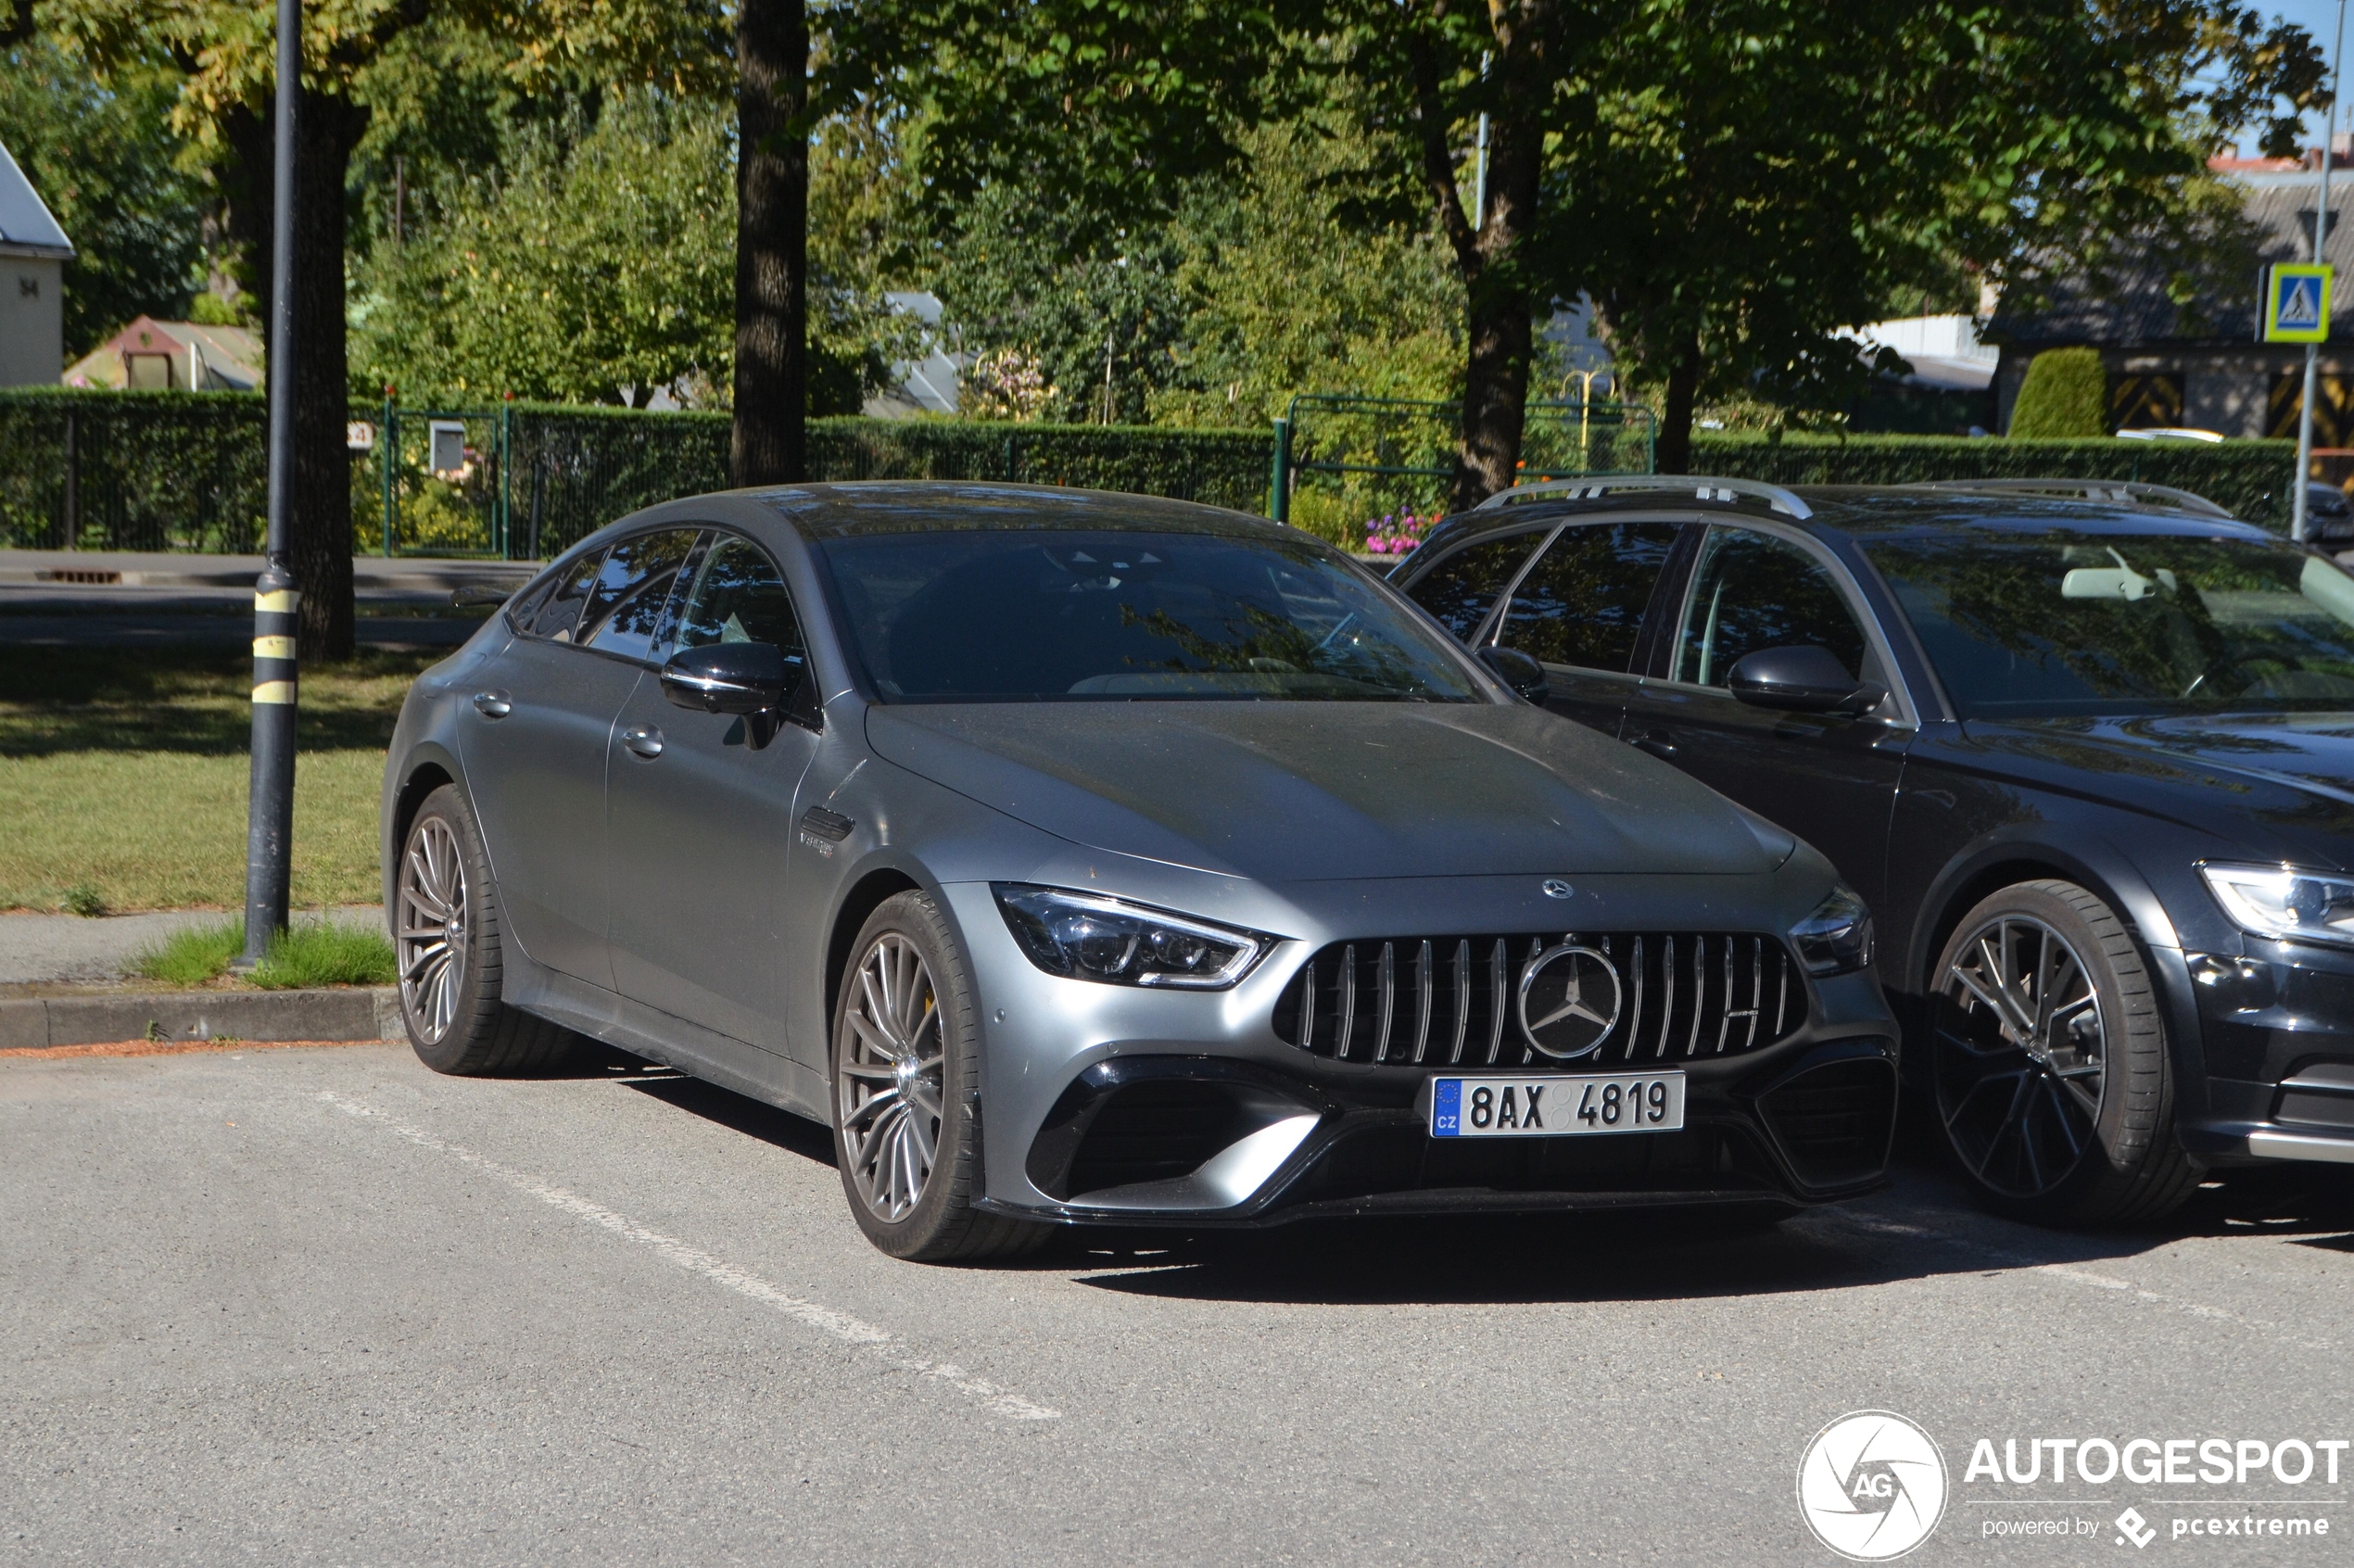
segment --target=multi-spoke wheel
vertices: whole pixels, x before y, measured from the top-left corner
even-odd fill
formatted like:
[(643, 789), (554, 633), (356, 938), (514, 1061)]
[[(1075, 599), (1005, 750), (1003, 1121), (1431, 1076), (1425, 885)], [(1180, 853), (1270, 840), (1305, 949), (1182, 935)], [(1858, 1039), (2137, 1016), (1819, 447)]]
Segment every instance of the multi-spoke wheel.
[(566, 1052), (575, 1038), (564, 1029), (502, 1005), (502, 935), (496, 892), (477, 828), (455, 786), (442, 786), (427, 796), (410, 823), (395, 876), (394, 927), (400, 1006), (412, 1046), (424, 1063), (440, 1072), (470, 1075), (524, 1071), (550, 1067)]
[(1964, 915), (1936, 970), (1931, 1043), (1938, 1113), (1950, 1148), (1971, 1182), (1990, 1204), (2022, 1217), (2064, 1223), (2149, 1218), (2187, 1197), (2196, 1176), (2173, 1136), (2170, 1069), (2161, 1018), (2139, 949), (2114, 913), (2090, 891), (2065, 882), (2041, 881), (2006, 887)]
[(980, 1210), (979, 1142), (969, 1099), (979, 1078), (981, 1030), (968, 967), (954, 932), (930, 897), (912, 891), (887, 899), (868, 917), (851, 947), (852, 960), (841, 977), (832, 1044), (837, 1161), (854, 1216), (874, 1245), (894, 1257), (930, 1261), (1004, 1257), (1030, 1250), (1045, 1238), (1044, 1226)]
[(402, 1006), (419, 1041), (427, 1045), (440, 1044), (455, 1022), (467, 947), (465, 868), (456, 831), (446, 816), (420, 817), (406, 847), (400, 868), (396, 949)]
[(943, 1106), (942, 1025), (937, 991), (930, 972), (909, 937), (887, 930), (871, 943), (859, 962), (843, 1018), (848, 1031), (838, 1069), (838, 1112), (853, 1183), (872, 1214), (890, 1222), (905, 1220), (921, 1197), (936, 1163)]

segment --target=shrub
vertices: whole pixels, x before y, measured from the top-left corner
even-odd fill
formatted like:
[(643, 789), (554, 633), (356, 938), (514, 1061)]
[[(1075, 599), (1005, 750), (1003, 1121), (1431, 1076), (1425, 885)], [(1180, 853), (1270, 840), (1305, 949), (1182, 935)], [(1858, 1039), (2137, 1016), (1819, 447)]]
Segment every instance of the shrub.
[(2031, 360), (2014, 406), (2008, 435), (2015, 438), (2060, 439), (2108, 436), (2107, 373), (2098, 351), (2088, 347), (2043, 351)]

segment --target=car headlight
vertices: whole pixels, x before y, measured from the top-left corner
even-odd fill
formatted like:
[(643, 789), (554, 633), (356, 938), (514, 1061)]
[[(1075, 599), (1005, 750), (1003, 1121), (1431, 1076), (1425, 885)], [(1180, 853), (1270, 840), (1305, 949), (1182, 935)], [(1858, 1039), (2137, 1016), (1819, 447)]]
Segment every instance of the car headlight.
[(1870, 965), (1874, 955), (1874, 933), (1870, 915), (1859, 896), (1844, 886), (1836, 886), (1811, 914), (1791, 928), (1789, 935), (1809, 974), (1829, 976), (1861, 969)]
[(1020, 884), (993, 884), (993, 893), (1012, 934), (1036, 967), (1053, 975), (1112, 984), (1220, 990), (1236, 983), (1273, 944), (1274, 939), (1095, 894)]
[(2281, 866), (2202, 864), (2198, 870), (2228, 916), (2247, 932), (2267, 937), (2354, 945), (2354, 878), (2319, 874)]

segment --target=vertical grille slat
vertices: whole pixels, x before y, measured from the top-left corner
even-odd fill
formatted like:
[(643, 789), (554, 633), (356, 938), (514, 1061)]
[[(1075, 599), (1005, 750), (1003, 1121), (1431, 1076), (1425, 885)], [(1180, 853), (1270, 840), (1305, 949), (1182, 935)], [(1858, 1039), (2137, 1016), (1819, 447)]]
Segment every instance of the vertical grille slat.
[[(1754, 932), (1645, 932), (1369, 937), (1333, 944), (1310, 956), (1275, 1006), (1275, 1032), (1287, 1043), (1321, 1057), (1366, 1065), (1512, 1065), (1538, 1070), (1591, 1070), (1596, 1064), (1733, 1056), (1778, 1043), (1805, 1022), (1805, 991), (1780, 940)], [(1514, 997), (1526, 959), (1563, 941), (1601, 950), (1620, 971), (1622, 1008), (1619, 1022), (1600, 1054), (1577, 1062), (1558, 1062), (1533, 1050), (1518, 1027)]]
[(1450, 1064), (1461, 1063), (1469, 1022), (1471, 993), (1471, 943), (1468, 938), (1459, 940), (1456, 949), (1455, 967), (1455, 1017), (1452, 1044), (1449, 1059)]

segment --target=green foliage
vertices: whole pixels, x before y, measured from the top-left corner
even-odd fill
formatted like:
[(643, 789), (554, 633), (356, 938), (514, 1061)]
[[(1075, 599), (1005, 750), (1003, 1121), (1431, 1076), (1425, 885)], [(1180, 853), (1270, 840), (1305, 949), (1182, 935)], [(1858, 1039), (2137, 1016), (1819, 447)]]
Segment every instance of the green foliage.
[(2031, 361), (2014, 405), (2008, 434), (2014, 439), (2071, 439), (2108, 436), (2107, 377), (2099, 351), (2087, 347), (2044, 351)]
[[(327, 921), (296, 919), (270, 943), (265, 955), (247, 978), (256, 987), (272, 990), (393, 983), (398, 969), (394, 950), (385, 936), (372, 929)], [(245, 923), (241, 917), (190, 925), (133, 955), (129, 967), (134, 976), (174, 986), (198, 986), (219, 979), (245, 948)]]
[(2169, 486), (2202, 495), (2244, 520), (2284, 532), (2288, 525), (2295, 444), (2282, 441), (2139, 442), (2112, 439), (2055, 440), (1889, 436), (1754, 437), (1701, 432), (1694, 436), (1693, 472), (1783, 485), (1894, 485), (1954, 479), (2055, 477), (2124, 480)]
[(82, 917), (93, 918), (102, 917), (108, 913), (108, 907), (102, 895), (93, 884), (82, 880), (67, 889), (60, 902), (62, 909)]
[(196, 287), (203, 183), (176, 162), (184, 145), (167, 123), (176, 89), (173, 74), (162, 61), (134, 60), (104, 82), (46, 39), (34, 38), (0, 51), (0, 137), (75, 246), (77, 254), (64, 268), (65, 356), (68, 362), (83, 355), (127, 322), (145, 312), (161, 319), (183, 318)]

